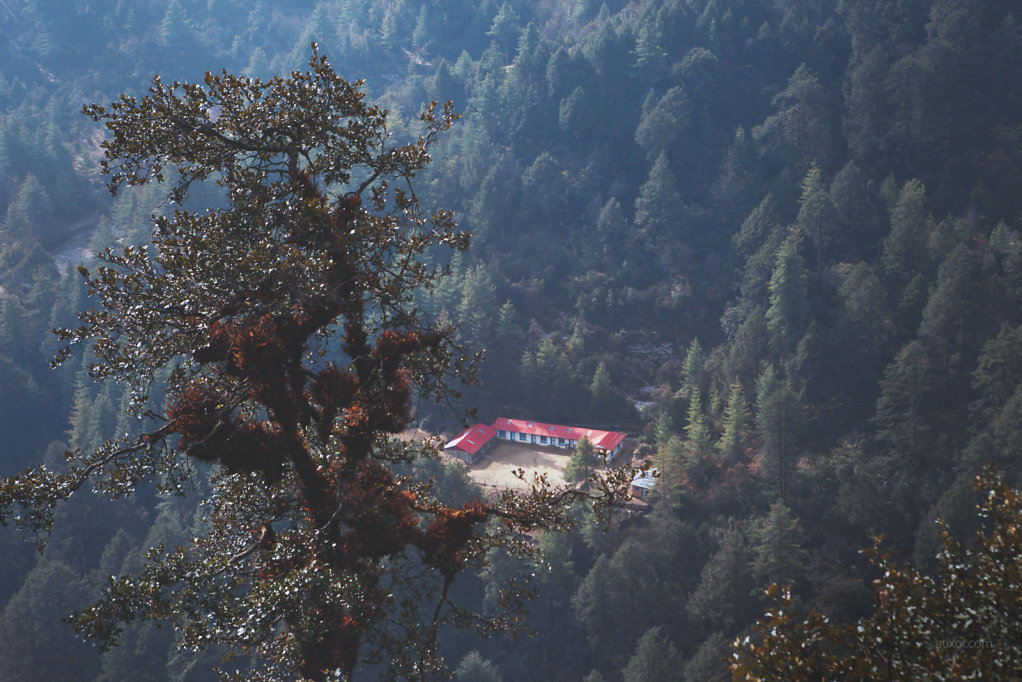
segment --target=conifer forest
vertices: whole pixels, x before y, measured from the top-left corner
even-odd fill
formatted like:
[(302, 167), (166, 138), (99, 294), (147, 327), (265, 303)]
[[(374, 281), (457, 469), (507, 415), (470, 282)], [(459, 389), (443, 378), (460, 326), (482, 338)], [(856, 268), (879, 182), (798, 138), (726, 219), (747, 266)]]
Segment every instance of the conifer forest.
[[(1009, 0), (173, 0), (0, 0), (0, 681), (411, 680), (602, 682), (741, 680), (1022, 680), (1022, 32), (1020, 7)], [(571, 454), (564, 481), (522, 474), (518, 489), (488, 488), (440, 448), (470, 425), (501, 417), (627, 433), (625, 454), (607, 467), (587, 438)]]

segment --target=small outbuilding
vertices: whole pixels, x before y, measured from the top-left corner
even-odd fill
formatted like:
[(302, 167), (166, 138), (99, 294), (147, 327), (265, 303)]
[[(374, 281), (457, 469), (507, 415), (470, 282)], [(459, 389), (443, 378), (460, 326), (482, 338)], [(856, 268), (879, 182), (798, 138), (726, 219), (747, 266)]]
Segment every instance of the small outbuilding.
[(467, 463), (472, 464), (479, 460), (492, 445), (492, 440), (497, 431), (486, 425), (479, 423), (469, 427), (445, 445), (443, 449), (447, 453)]
[(652, 470), (644, 474), (640, 472), (636, 474), (631, 483), (631, 492), (633, 498), (646, 498), (654, 488), (656, 484), (656, 478)]

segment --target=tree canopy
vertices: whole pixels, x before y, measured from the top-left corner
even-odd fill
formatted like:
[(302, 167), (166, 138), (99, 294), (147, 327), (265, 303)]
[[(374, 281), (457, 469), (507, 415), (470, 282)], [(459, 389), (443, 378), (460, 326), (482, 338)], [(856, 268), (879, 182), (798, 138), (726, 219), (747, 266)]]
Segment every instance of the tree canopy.
[[(493, 500), (444, 505), (429, 484), (399, 473), (401, 465), (437, 455), (435, 443), (394, 439), (408, 422), (412, 397), (444, 400), (454, 395), (451, 380), (473, 380), (476, 360), (456, 343), (454, 328), (423, 320), (412, 298), (417, 289), (432, 289), (447, 268), (425, 264), (427, 249), (465, 249), (469, 240), (446, 210), (427, 214), (420, 209), (411, 181), (430, 160), (429, 149), (456, 118), (450, 105), (423, 111), (419, 139), (401, 146), (390, 143), (386, 110), (367, 104), (361, 82), (345, 82), (314, 47), (308, 70), (267, 80), (207, 72), (202, 84), (154, 80), (147, 96), (85, 107), (84, 113), (108, 128), (102, 165), (111, 192), (155, 182), (165, 184), (170, 208), (155, 216), (152, 246), (106, 249), (96, 272), (79, 268), (99, 306), (80, 315), (81, 326), (58, 332), (68, 345), (57, 358), (67, 360), (71, 346), (88, 344), (93, 352), (92, 377), (126, 382), (131, 389), (130, 413), (148, 426), (141, 433), (107, 441), (94, 450), (69, 451), (61, 471), (42, 465), (6, 480), (0, 489), (0, 514), (41, 537), (52, 523), (54, 506), (87, 484), (115, 498), (154, 484), (161, 493), (182, 495), (205, 489), (203, 534), (178, 547), (152, 550), (139, 574), (112, 578), (101, 599), (71, 618), (76, 631), (106, 647), (115, 644), (125, 623), (138, 619), (167, 620), (179, 628), (185, 646), (254, 655), (264, 663), (258, 679), (350, 677), (361, 660), (386, 664), (395, 675), (420, 678), (445, 669), (435, 650), (438, 629), (448, 623), (490, 632), (511, 627), (520, 616), (522, 592), (510, 590), (486, 619), (456, 605), (448, 590), (456, 575), (483, 564), (495, 546), (529, 558), (536, 554), (526, 532), (569, 525), (565, 502), (586, 495), (610, 500), (627, 479), (605, 478), (588, 493), (554, 489), (540, 479), (529, 496), (507, 493)], [(212, 183), (223, 193), (217, 206), (194, 211), (182, 207), (190, 192)]]

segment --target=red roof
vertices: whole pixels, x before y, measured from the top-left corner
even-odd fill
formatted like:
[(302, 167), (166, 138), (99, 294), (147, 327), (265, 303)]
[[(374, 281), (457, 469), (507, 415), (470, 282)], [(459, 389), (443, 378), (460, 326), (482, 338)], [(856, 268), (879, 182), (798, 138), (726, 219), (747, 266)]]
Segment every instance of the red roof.
[(557, 425), (518, 419), (498, 418), (492, 426), (493, 430), (504, 430), (540, 436), (544, 436), (578, 441), (585, 437), (589, 439), (595, 447), (609, 452), (614, 450), (626, 437), (625, 433), (598, 430), (589, 428)]
[(474, 454), (488, 441), (496, 434), (495, 430), (488, 426), (480, 423), (469, 427), (455, 438), (445, 445), (444, 449), (456, 448), (470, 454)]

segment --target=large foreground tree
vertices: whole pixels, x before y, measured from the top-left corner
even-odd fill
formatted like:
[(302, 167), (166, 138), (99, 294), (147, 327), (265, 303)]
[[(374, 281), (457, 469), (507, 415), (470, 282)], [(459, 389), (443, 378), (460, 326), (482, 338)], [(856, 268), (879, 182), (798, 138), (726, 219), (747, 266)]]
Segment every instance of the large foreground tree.
[[(109, 129), (102, 166), (112, 192), (154, 181), (165, 183), (174, 211), (155, 217), (153, 245), (106, 250), (96, 271), (81, 270), (99, 306), (81, 315), (81, 327), (60, 332), (69, 345), (91, 344), (93, 377), (129, 383), (133, 413), (151, 426), (140, 436), (111, 440), (94, 452), (70, 452), (63, 471), (39, 467), (2, 482), (0, 520), (12, 519), (44, 538), (55, 505), (86, 484), (117, 498), (153, 483), (165, 494), (186, 494), (212, 473), (203, 534), (184, 547), (154, 550), (140, 575), (112, 578), (101, 599), (71, 619), (77, 631), (107, 647), (115, 643), (124, 623), (142, 618), (171, 621), (180, 630), (184, 646), (253, 654), (265, 661), (262, 671), (246, 679), (350, 678), (360, 661), (381, 662), (395, 675), (419, 678), (444, 670), (436, 649), (437, 629), (449, 623), (493, 632), (518, 622), (522, 604), (513, 590), (497, 615), (485, 620), (451, 602), (449, 587), (457, 574), (482, 565), (493, 547), (531, 556), (530, 530), (566, 526), (569, 499), (583, 495), (609, 501), (630, 474), (604, 478), (585, 492), (553, 489), (538, 479), (531, 494), (448, 507), (432, 496), (430, 485), (396, 473), (399, 466), (437, 453), (431, 443), (402, 444), (392, 436), (407, 426), (412, 397), (451, 398), (450, 379), (471, 379), (475, 361), (452, 342), (453, 330), (424, 322), (412, 302), (415, 289), (434, 286), (445, 270), (423, 264), (427, 249), (464, 249), (468, 242), (447, 211), (421, 212), (410, 181), (429, 161), (429, 147), (455, 120), (450, 108), (425, 110), (419, 140), (400, 146), (388, 142), (387, 112), (365, 103), (361, 84), (343, 81), (314, 48), (308, 71), (266, 80), (207, 74), (203, 84), (153, 82), (147, 97), (85, 107), (85, 113)], [(181, 208), (192, 188), (213, 183), (224, 193), (221, 207), (197, 211)]]

